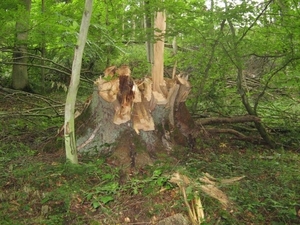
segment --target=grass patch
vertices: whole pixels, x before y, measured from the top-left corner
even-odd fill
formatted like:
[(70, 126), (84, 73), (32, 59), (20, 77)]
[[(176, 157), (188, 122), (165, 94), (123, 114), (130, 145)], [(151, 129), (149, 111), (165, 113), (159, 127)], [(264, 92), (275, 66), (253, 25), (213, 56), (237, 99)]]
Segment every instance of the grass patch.
[(205, 157), (197, 155), (186, 161), (186, 168), (190, 173), (192, 177), (199, 177), (199, 173), (206, 172), (216, 177), (224, 178), (245, 175), (244, 179), (232, 185), (224, 187), (223, 189), (234, 203), (233, 209), (230, 214), (219, 211), (217, 207), (210, 207), (215, 205), (203, 195), (204, 203), (207, 207), (206, 212), (210, 215), (220, 214), (220, 218), (212, 218), (210, 223), (214, 224), (221, 218), (222, 224), (295, 224), (299, 219), (296, 215), (295, 206), (299, 204), (300, 182), (300, 178), (298, 175), (300, 171), (299, 164), (300, 159), (299, 155), (293, 152), (285, 151), (279, 152), (266, 150), (260, 151), (255, 150), (239, 151), (235, 151), (205, 154)]
[[(47, 152), (41, 149), (42, 143), (46, 141), (48, 137), (59, 129), (62, 123), (62, 117), (43, 118), (39, 120), (26, 117), (19, 118), (13, 117), (3, 121), (0, 125), (0, 168), (2, 172), (0, 176), (0, 224), (35, 224), (64, 224), (94, 224), (154, 224), (164, 218), (177, 213), (181, 213), (187, 216), (187, 209), (177, 186), (169, 182), (170, 176), (175, 172), (181, 172), (197, 183), (202, 173), (208, 173), (220, 179), (242, 176), (246, 178), (232, 184), (218, 187), (228, 196), (232, 203), (231, 209), (225, 209), (218, 201), (199, 191), (206, 218), (205, 224), (269, 224), (273, 225), (286, 224), (300, 224), (299, 219), (296, 214), (295, 207), (299, 206), (300, 180), (300, 158), (299, 153), (287, 150), (270, 151), (257, 146), (245, 144), (241, 145), (228, 140), (226, 136), (208, 140), (202, 140), (198, 142), (202, 150), (192, 152), (186, 148), (173, 150), (175, 159), (166, 153), (161, 155), (154, 165), (131, 172), (124, 180), (124, 174), (121, 169), (107, 162), (105, 156), (98, 156), (81, 155), (79, 166), (65, 163), (65, 155), (62, 146)], [(2, 107), (11, 109), (9, 105), (2, 105)]]
[(1, 206), (0, 210), (1, 224), (122, 224), (127, 216), (133, 221), (153, 222), (154, 218), (163, 218), (176, 212), (187, 213), (177, 188), (168, 182), (169, 176), (175, 171), (183, 171), (196, 182), (203, 172), (207, 172), (216, 177), (223, 178), (245, 175), (245, 179), (228, 186), (220, 187), (228, 196), (234, 204), (230, 211), (223, 209), (219, 202), (200, 192), (200, 196), (203, 204), (207, 224), (295, 224), (298, 220), (294, 208), (298, 204), (300, 191), (299, 164), (300, 157), (296, 154), (288, 151), (281, 152), (248, 150), (243, 152), (234, 151), (217, 153), (209, 152), (205, 154), (193, 153), (185, 160), (175, 166), (171, 164), (159, 164), (145, 169), (141, 172), (132, 175), (125, 183), (121, 181), (121, 173), (119, 169), (107, 164), (104, 158), (84, 156), (80, 165), (72, 165), (64, 163), (64, 156), (57, 154), (38, 154), (32, 155), (29, 150), (16, 157), (12, 150), (11, 156), (6, 152), (0, 156), (8, 160), (1, 160), (1, 190), (0, 194)]

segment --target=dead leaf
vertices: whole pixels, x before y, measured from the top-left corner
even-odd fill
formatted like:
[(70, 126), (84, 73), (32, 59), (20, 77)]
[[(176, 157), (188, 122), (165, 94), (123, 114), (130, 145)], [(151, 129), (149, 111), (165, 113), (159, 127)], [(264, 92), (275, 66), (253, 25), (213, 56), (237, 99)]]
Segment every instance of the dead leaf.
[(208, 195), (216, 199), (226, 208), (228, 208), (230, 204), (230, 202), (228, 198), (224, 192), (223, 192), (219, 189), (213, 185), (209, 185), (211, 184), (207, 185), (201, 185), (200, 187), (203, 192), (204, 192)]

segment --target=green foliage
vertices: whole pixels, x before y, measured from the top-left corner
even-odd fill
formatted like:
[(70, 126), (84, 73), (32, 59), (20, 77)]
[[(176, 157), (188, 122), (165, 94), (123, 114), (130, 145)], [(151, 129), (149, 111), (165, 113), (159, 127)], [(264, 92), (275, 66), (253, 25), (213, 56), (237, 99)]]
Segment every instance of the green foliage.
[(161, 169), (158, 168), (153, 171), (152, 176), (142, 178), (135, 179), (131, 179), (126, 186), (126, 191), (135, 195), (140, 194), (140, 193), (144, 195), (153, 195), (162, 188), (171, 188), (172, 186), (168, 181), (169, 178), (163, 174)]
[(120, 65), (124, 65), (124, 64), (129, 66), (132, 72), (132, 77), (136, 79), (146, 77), (144, 76), (150, 75), (148, 71), (149, 71), (149, 63), (147, 62), (146, 51), (145, 47), (144, 46), (136, 45), (129, 45), (124, 48), (123, 47), (124, 53), (125, 54), (122, 54), (117, 58), (114, 60), (112, 60), (112, 64), (120, 66)]
[[(35, 222), (35, 224), (59, 224), (68, 221), (78, 224), (92, 224), (93, 218), (91, 213), (96, 211), (104, 214), (107, 221), (117, 221), (115, 210), (127, 210), (128, 196), (136, 201), (145, 201), (143, 208), (149, 209), (149, 216), (154, 216), (166, 210), (166, 205), (172, 205), (172, 209), (180, 212), (184, 211), (182, 199), (174, 196), (169, 200), (153, 204), (153, 201), (158, 201), (168, 191), (177, 193), (177, 187), (169, 183), (170, 175), (175, 171), (184, 171), (193, 182), (197, 182), (202, 172), (206, 172), (216, 177), (223, 178), (228, 178), (245, 175), (245, 178), (230, 185), (220, 187), (233, 203), (233, 211), (225, 211), (217, 201), (200, 192), (200, 198), (204, 207), (207, 225), (219, 221), (220, 224), (235, 224), (246, 223), (263, 224), (267, 218), (272, 223), (282, 223), (291, 224), (297, 220), (294, 209), (297, 204), (299, 190), (298, 166), (299, 156), (293, 152), (281, 151), (263, 151), (256, 148), (252, 150), (249, 148), (242, 151), (223, 152), (219, 150), (203, 153), (190, 153), (190, 158), (182, 159), (179, 164), (170, 163), (158, 164), (144, 169), (142, 174), (133, 174), (124, 182), (120, 182), (122, 172), (117, 168), (108, 165), (101, 156), (94, 157), (84, 156), (81, 165), (66, 164), (63, 158), (52, 158), (54, 155), (48, 155), (41, 162), (41, 156), (32, 156), (30, 150), (17, 157), (14, 150), (1, 155), (0, 162), (2, 173), (0, 181), (4, 185), (0, 192), (1, 207), (0, 214), (4, 221), (3, 224), (15, 224)], [(186, 188), (187, 196), (189, 200), (193, 199), (197, 186)]]
[(98, 177), (99, 179), (99, 184), (95, 186), (89, 191), (85, 192), (86, 200), (89, 201), (94, 209), (98, 209), (100, 207), (105, 209), (106, 205), (112, 201), (116, 200), (120, 195), (128, 194), (133, 195), (143, 194), (144, 195), (154, 195), (159, 189), (163, 187), (169, 188), (172, 186), (168, 182), (168, 177), (163, 175), (161, 169), (154, 169), (152, 176), (148, 177), (140, 178), (133, 178), (127, 181), (126, 184), (121, 186), (118, 181), (120, 177), (116, 174), (121, 174), (117, 171), (109, 171), (101, 172)]
[(96, 209), (114, 200), (120, 189), (119, 185), (117, 181), (118, 177), (118, 175), (117, 177), (118, 171), (106, 171), (106, 173), (99, 174), (98, 178), (100, 183), (91, 190), (85, 193), (86, 197), (87, 200), (90, 201), (93, 208)]
[[(245, 175), (246, 177), (240, 181), (228, 186), (222, 188), (234, 203), (234, 210), (233, 214), (220, 210), (215, 207), (213, 202), (204, 196), (201, 197), (203, 206), (208, 205), (205, 209), (207, 214), (211, 215), (217, 211), (221, 214), (222, 220), (222, 224), (240, 224), (239, 218), (243, 218), (244, 222), (251, 221), (255, 224), (260, 224), (266, 221), (265, 212), (271, 217), (272, 224), (281, 221), (284, 223), (290, 224), (297, 220), (294, 207), (298, 204), (298, 198), (296, 193), (300, 191), (296, 184), (299, 180), (296, 175), (299, 171), (298, 167), (295, 163), (298, 157), (293, 153), (284, 151), (280, 152), (264, 151), (264, 153), (258, 153), (255, 149), (244, 152), (218, 153), (217, 155), (211, 154), (204, 161), (191, 157), (186, 164), (186, 168), (196, 179), (199, 175), (199, 171), (206, 172), (216, 177), (220, 177), (224, 178)], [(210, 223), (214, 223), (213, 218)]]
[[(112, 1), (108, 2), (95, 1), (90, 29), (83, 62), (83, 77), (92, 80), (99, 76), (107, 66), (126, 64), (130, 66), (134, 78), (140, 78), (149, 75), (149, 64), (146, 58), (145, 42), (148, 36), (153, 30), (145, 30), (143, 22), (146, 13), (152, 14), (158, 10), (165, 9), (167, 13), (166, 49), (165, 58), (166, 77), (177, 60), (178, 72), (188, 74), (193, 87), (188, 103), (193, 114), (209, 116), (230, 116), (246, 113), (238, 92), (236, 82), (237, 77), (235, 47), (240, 56), (242, 67), (246, 69), (251, 57), (270, 60), (263, 72), (253, 78), (257, 85), (247, 92), (247, 97), (252, 107), (256, 106), (256, 111), (269, 129), (282, 129), (282, 125), (293, 134), (297, 132), (299, 126), (292, 126), (298, 119), (299, 112), (297, 107), (287, 107), (286, 98), (294, 106), (299, 100), (299, 78), (298, 70), (299, 64), (299, 38), (297, 4), (293, 1), (262, 3), (253, 0), (240, 2), (227, 1), (227, 5), (216, 4), (212, 7), (204, 1), (151, 1), (145, 6), (142, 1)], [(30, 57), (29, 76), (33, 87), (38, 90), (54, 90), (58, 89), (65, 90), (69, 83), (69, 76), (71, 69), (73, 53), (82, 13), (83, 1), (46, 1), (42, 10), (42, 0), (32, 1), (30, 20), (30, 29), (28, 43)], [(6, 63), (10, 61), (11, 53), (10, 49), (14, 44), (15, 22), (23, 10), (18, 1), (11, 0), (1, 4), (3, 25), (0, 29), (2, 50), (1, 57), (4, 64), (0, 66), (1, 82), (4, 86), (9, 83), (8, 77), (11, 72), (11, 65)], [(45, 78), (41, 78), (41, 49), (45, 46)], [(169, 48), (175, 36), (179, 48), (175, 56)], [(235, 34), (231, 33), (230, 22), (234, 25)], [(282, 137), (283, 144), (289, 144), (291, 140), (286, 140)], [(294, 144), (298, 144), (298, 137), (292, 136), (297, 140)], [(275, 98), (277, 103), (270, 106)], [(150, 35), (153, 42), (154, 37)]]
[[(238, 61), (244, 70), (249, 69), (250, 57), (256, 57), (255, 66), (262, 60), (268, 60), (262, 72), (254, 74), (250, 71), (247, 78), (246, 94), (251, 106), (256, 107), (256, 111), (263, 123), (282, 149), (298, 148), (300, 142), (299, 69), (300, 22), (297, 1), (272, 1), (270, 5), (260, 1), (228, 1), (227, 6), (215, 4), (212, 9), (205, 5), (205, 1), (187, 0), (165, 0), (164, 2), (150, 1), (148, 10), (151, 15), (158, 9), (165, 9), (167, 13), (167, 23), (165, 65), (169, 71), (177, 60), (177, 72), (188, 74), (192, 85), (192, 90), (187, 103), (195, 116), (230, 116), (246, 114), (236, 85)], [(161, 188), (169, 189), (175, 188), (168, 183), (169, 172), (179, 168), (171, 164), (159, 165), (147, 169), (144, 175), (133, 175), (123, 185), (119, 168), (113, 168), (105, 163), (103, 159), (89, 158), (83, 155), (83, 164), (79, 166), (64, 164), (64, 158), (54, 158), (41, 164), (39, 157), (41, 145), (53, 130), (47, 130), (48, 126), (58, 130), (63, 120), (49, 108), (44, 115), (52, 115), (40, 123), (29, 117), (7, 121), (1, 118), (0, 129), (1, 134), (0, 153), (1, 184), (5, 184), (0, 194), (1, 206), (0, 217), (4, 218), (3, 224), (33, 223), (38, 224), (90, 224), (71, 207), (77, 204), (81, 206), (103, 211), (106, 216), (125, 193), (131, 196), (156, 196)], [(219, 215), (211, 219), (212, 224), (264, 223), (269, 219), (272, 224), (291, 224), (296, 220), (293, 208), (299, 199), (299, 176), (298, 155), (288, 151), (271, 152), (247, 145), (239, 146), (243, 151), (230, 154), (211, 151), (212, 146), (201, 142), (209, 153), (201, 155), (189, 155), (188, 160), (184, 161), (186, 170), (196, 179), (202, 171), (220, 177), (247, 176), (244, 180), (232, 186), (224, 188), (235, 204), (235, 209), (232, 213), (222, 210), (216, 202), (204, 195), (202, 197), (208, 215)], [(143, 20), (146, 11), (142, 1), (103, 1), (95, 0), (93, 15), (83, 63), (83, 78), (90, 81), (99, 76), (107, 66), (128, 64), (132, 70), (133, 78), (140, 78), (149, 74), (149, 65), (146, 59), (146, 52), (144, 42), (148, 39), (146, 34), (154, 31), (144, 29)], [(30, 15), (28, 46), (29, 63), (28, 68), (30, 81), (36, 89), (64, 88), (68, 86), (73, 57), (84, 1), (77, 0), (69, 1), (46, 0), (44, 10), (40, 0), (34, 0)], [(24, 11), (17, 0), (0, 1), (0, 18), (2, 22), (0, 29), (0, 80), (2, 86), (9, 86), (12, 60), (12, 50), (15, 44), (15, 23)], [(41, 69), (42, 61), (40, 57), (43, 46), (45, 47), (45, 84), (42, 84)], [(91, 91), (92, 82), (81, 83), (82, 99)], [(19, 107), (18, 103), (12, 103), (15, 108), (9, 113), (13, 114), (21, 108), (24, 114), (29, 106), (25, 104)], [(173, 55), (170, 47), (174, 37), (176, 37), (178, 48), (177, 54)], [(154, 206), (149, 215), (163, 210), (163, 206)], [(182, 203), (179, 199), (176, 207), (182, 209)], [(233, 24), (235, 31), (233, 35), (229, 22)], [(18, 95), (17, 99), (24, 103), (24, 99)], [(25, 135), (32, 132), (39, 135)], [(0, 111), (1, 116), (8, 112)], [(188, 154), (185, 150), (182, 159)], [(44, 205), (43, 216), (40, 211)], [(58, 151), (57, 146), (51, 151)], [(11, 96), (5, 93), (4, 98)]]

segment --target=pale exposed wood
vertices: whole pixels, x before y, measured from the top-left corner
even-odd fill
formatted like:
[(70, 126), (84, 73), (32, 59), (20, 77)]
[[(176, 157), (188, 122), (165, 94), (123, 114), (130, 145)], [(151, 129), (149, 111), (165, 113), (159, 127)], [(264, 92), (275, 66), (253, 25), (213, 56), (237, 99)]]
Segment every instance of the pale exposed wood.
[(230, 205), (230, 201), (226, 194), (222, 191), (213, 185), (208, 184), (206, 185), (202, 185), (200, 186), (201, 190), (210, 196), (220, 201), (221, 204), (226, 208), (228, 208)]
[[(192, 225), (196, 225), (201, 224), (204, 219), (204, 213), (202, 204), (199, 195), (198, 191), (193, 192), (189, 193), (189, 199), (187, 196), (187, 189), (192, 186), (194, 182), (188, 177), (177, 172), (175, 172), (169, 181), (173, 183), (177, 184), (180, 189), (181, 194), (183, 195), (183, 199), (188, 212), (189, 217), (192, 224)], [(192, 200), (191, 196), (193, 196)]]
[(117, 108), (114, 116), (113, 122), (118, 125), (123, 124), (121, 123), (125, 123), (129, 121), (130, 121), (131, 117), (131, 105), (129, 106), (122, 106)]
[(102, 98), (108, 102), (113, 102), (115, 101), (117, 97), (117, 93), (119, 92), (119, 80), (117, 79), (112, 80), (108, 81), (105, 80), (100, 77), (95, 82), (96, 85), (98, 86), (99, 94)]
[(174, 66), (172, 72), (172, 79), (174, 79), (176, 74), (177, 63), (177, 59), (174, 64)]
[(150, 112), (154, 110), (157, 104), (157, 100), (155, 98), (153, 94), (151, 94), (151, 99), (148, 103), (148, 109)]
[[(164, 34), (166, 29), (166, 25), (165, 12), (157, 12), (155, 19), (155, 30), (156, 28), (155, 34), (154, 34), (157, 40), (155, 44), (154, 45), (154, 61), (152, 69), (153, 90), (154, 91), (159, 93), (161, 92), (160, 85), (162, 85), (163, 81), (164, 65)], [(159, 97), (158, 100), (160, 99)]]
[(174, 107), (176, 99), (180, 86), (181, 85), (176, 84), (170, 89), (168, 97), (168, 102), (166, 106), (170, 108), (169, 119), (170, 123), (174, 126), (175, 125), (174, 118)]
[(116, 72), (119, 76), (131, 76), (131, 72), (130, 68), (126, 65), (123, 65), (117, 69)]
[(185, 102), (190, 92), (191, 88), (191, 86), (187, 79), (187, 77), (177, 76), (176, 78), (179, 84), (180, 84), (180, 88), (178, 92), (178, 96), (176, 100), (177, 103), (184, 102)]
[[(135, 84), (130, 76), (131, 72), (129, 66), (124, 65), (119, 68), (115, 66), (108, 67), (104, 72), (104, 77), (114, 77), (115, 74), (119, 75), (119, 77), (111, 80), (106, 80), (101, 78), (101, 77), (96, 80), (95, 83), (98, 86), (99, 94), (105, 101), (113, 103), (116, 112), (115, 113), (113, 121), (116, 124), (120, 124), (125, 123), (131, 119), (131, 109), (134, 98), (136, 102), (141, 102), (141, 95), (138, 89), (136, 84)], [(138, 96), (135, 99), (135, 94)]]
[(115, 75), (117, 67), (115, 66), (111, 66), (107, 68), (106, 68), (104, 72), (104, 77), (113, 77)]
[(157, 102), (157, 104), (163, 105), (167, 104), (167, 100), (165, 96), (161, 93), (156, 91), (153, 91), (153, 95)]
[(159, 87), (160, 85), (160, 88), (161, 92), (165, 98), (167, 98), (169, 90), (168, 89), (167, 84), (165, 80), (164, 80), (160, 83)]
[(142, 93), (139, 88), (137, 84), (134, 82), (133, 90), (135, 94), (133, 101), (134, 103), (138, 102), (142, 102)]
[(133, 115), (133, 127), (135, 131), (139, 134), (139, 130), (150, 131), (155, 129), (154, 122), (152, 117), (150, 113), (142, 102), (140, 103), (138, 103), (134, 104)]
[(145, 78), (143, 84), (142, 82), (143, 87), (142, 85), (143, 90), (143, 94), (147, 101), (150, 101), (152, 97), (152, 85), (153, 83), (151, 79), (147, 78)]
[(138, 134), (140, 129), (141, 130), (147, 131), (155, 129), (151, 111), (159, 104), (165, 105), (169, 110), (169, 120), (171, 125), (175, 125), (174, 117), (175, 105), (185, 99), (190, 89), (190, 83), (184, 78), (177, 76), (176, 79), (164, 79), (160, 88), (161, 92), (153, 91), (153, 81), (149, 78), (145, 78), (141, 80), (134, 82), (130, 75), (130, 70), (128, 66), (123, 66), (119, 68), (112, 66), (105, 70), (104, 74), (108, 74), (105, 76), (114, 76), (114, 73), (120, 75), (114, 79), (110, 80), (99, 78), (94, 82), (98, 86), (99, 94), (105, 101), (113, 103), (115, 111), (113, 122), (118, 125), (132, 120), (133, 124), (133, 128)]
[(130, 77), (131, 73), (130, 69), (127, 65), (123, 65), (116, 70), (116, 72), (119, 76), (117, 80), (119, 81), (118, 84), (118, 91), (116, 95), (116, 97), (120, 105), (120, 107), (115, 108), (116, 110), (113, 122), (118, 125), (130, 121), (131, 117), (131, 113), (133, 104), (134, 97), (135, 99), (134, 83), (133, 79)]

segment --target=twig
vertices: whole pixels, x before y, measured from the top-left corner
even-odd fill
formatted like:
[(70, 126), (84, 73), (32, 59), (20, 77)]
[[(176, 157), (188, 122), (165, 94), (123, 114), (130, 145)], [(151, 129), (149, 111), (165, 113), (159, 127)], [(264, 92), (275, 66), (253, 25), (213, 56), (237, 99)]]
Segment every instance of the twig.
[(252, 115), (247, 115), (243, 116), (227, 117), (215, 117), (200, 119), (199, 122), (201, 125), (214, 124), (231, 123), (237, 123), (254, 122), (259, 122), (260, 120), (260, 118)]

